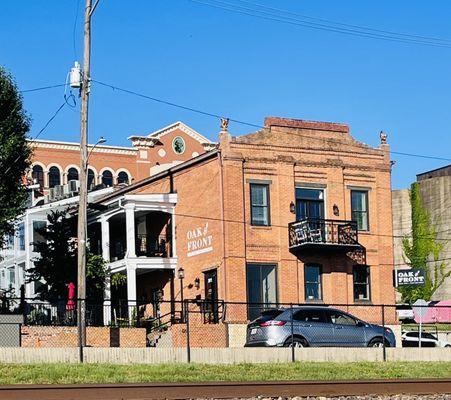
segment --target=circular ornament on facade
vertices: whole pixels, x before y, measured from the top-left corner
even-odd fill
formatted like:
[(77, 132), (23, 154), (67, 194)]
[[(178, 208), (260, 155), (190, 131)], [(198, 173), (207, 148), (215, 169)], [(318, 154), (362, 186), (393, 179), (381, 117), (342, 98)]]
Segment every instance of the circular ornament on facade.
[(199, 156), (199, 153), (197, 152), (193, 152), (192, 155), (193, 158)]
[(185, 142), (183, 138), (179, 136), (178, 136), (176, 137), (175, 137), (172, 143), (172, 145), (173, 149), (176, 154), (183, 154), (185, 150)]
[(164, 149), (160, 149), (158, 150), (158, 154), (160, 157), (164, 157), (166, 155), (166, 151)]

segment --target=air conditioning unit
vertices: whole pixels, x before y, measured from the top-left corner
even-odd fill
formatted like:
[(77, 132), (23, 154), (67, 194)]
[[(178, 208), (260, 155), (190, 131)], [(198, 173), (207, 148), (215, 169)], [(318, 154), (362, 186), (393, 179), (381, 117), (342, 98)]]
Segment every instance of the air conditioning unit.
[(48, 201), (51, 202), (55, 201), (55, 190), (54, 188), (50, 188), (49, 191), (48, 197)]
[(71, 195), (69, 187), (69, 185), (67, 184), (63, 186), (64, 197), (70, 197)]
[(60, 199), (64, 198), (64, 186), (62, 185), (56, 185), (54, 188), (54, 196), (56, 199)]
[(78, 194), (80, 186), (79, 181), (77, 180), (70, 180), (69, 182), (68, 180), (68, 184), (69, 192), (72, 194), (70, 195), (74, 195)]

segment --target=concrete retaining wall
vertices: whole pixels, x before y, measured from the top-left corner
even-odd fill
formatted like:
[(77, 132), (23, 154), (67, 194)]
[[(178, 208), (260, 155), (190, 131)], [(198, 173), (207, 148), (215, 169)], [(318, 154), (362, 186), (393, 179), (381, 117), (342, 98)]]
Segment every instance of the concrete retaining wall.
[[(187, 352), (185, 348), (84, 348), (84, 356), (87, 363), (142, 364), (187, 363)], [(282, 363), (291, 361), (291, 349), (287, 348), (192, 348), (191, 353), (191, 361), (196, 363), (217, 364), (250, 363)], [(78, 348), (0, 348), (0, 363), (77, 363), (79, 355)], [(296, 360), (302, 362), (352, 362), (365, 361), (370, 362), (383, 361), (382, 349), (358, 348), (309, 348), (305, 349), (295, 349)], [(388, 348), (387, 353), (387, 361), (446, 361), (451, 362), (451, 349), (437, 348)]]

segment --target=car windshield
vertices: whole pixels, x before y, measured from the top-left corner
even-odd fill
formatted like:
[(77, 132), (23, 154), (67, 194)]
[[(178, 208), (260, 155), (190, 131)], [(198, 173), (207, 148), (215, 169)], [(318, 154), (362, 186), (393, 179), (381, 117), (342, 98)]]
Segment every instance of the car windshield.
[(259, 317), (252, 322), (256, 323), (260, 323), (272, 320), (278, 316), (283, 313), (283, 310), (273, 309), (271, 310), (269, 310), (263, 311)]

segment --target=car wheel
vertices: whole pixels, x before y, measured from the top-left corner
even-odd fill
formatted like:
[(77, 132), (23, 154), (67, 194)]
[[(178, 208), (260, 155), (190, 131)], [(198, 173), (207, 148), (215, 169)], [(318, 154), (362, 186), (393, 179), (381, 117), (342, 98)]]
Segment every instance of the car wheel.
[(369, 344), (368, 343), (368, 347), (376, 347), (374, 348), (380, 347), (384, 347), (383, 340), (379, 338), (377, 338), (372, 340), (371, 340)]
[(284, 347), (295, 347), (299, 348), (308, 347), (308, 344), (306, 340), (302, 338), (299, 338), (295, 337), (294, 339), (290, 338), (285, 342)]

